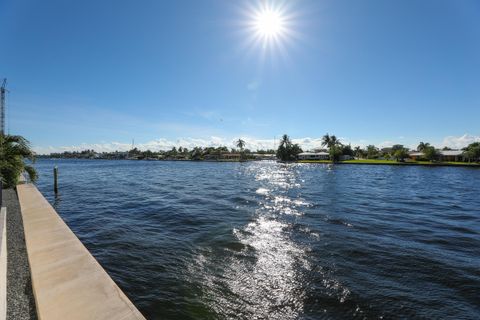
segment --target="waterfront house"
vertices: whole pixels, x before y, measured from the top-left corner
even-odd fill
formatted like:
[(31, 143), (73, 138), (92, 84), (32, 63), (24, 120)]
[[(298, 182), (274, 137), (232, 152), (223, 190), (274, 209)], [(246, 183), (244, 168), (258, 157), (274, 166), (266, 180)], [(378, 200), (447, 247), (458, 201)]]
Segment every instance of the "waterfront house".
[(392, 154), (393, 152), (393, 147), (385, 147), (381, 149), (380, 150), (382, 154)]
[(256, 160), (276, 160), (276, 154), (260, 154), (257, 153), (253, 154), (253, 156), (255, 159)]
[(425, 156), (423, 152), (410, 152), (409, 155), (410, 159), (415, 160), (413, 161), (418, 161), (420, 159), (424, 158), (424, 156)]
[(301, 160), (329, 160), (330, 158), (329, 153), (325, 152), (303, 152), (299, 154), (298, 155), (298, 159)]
[(353, 160), (354, 158), (353, 156), (349, 155), (341, 155), (339, 158), (340, 162), (341, 161)]
[(239, 161), (241, 157), (241, 154), (239, 153), (224, 153), (221, 155), (221, 159), (223, 160), (234, 161)]
[(439, 154), (440, 161), (449, 162), (454, 162), (465, 161), (465, 158), (462, 150), (442, 150), (444, 151), (440, 151), (440, 156)]
[(217, 154), (205, 154), (203, 157), (204, 160), (207, 161), (217, 161), (219, 157), (219, 155)]
[(175, 160), (189, 160), (190, 158), (188, 154), (178, 154), (175, 156)]
[[(438, 155), (437, 160), (441, 161), (442, 162), (460, 162), (465, 161), (465, 158), (462, 150), (440, 150), (442, 151), (438, 151)], [(425, 158), (425, 156), (423, 152), (412, 152), (408, 154), (410, 155), (409, 156), (412, 160), (417, 161)]]

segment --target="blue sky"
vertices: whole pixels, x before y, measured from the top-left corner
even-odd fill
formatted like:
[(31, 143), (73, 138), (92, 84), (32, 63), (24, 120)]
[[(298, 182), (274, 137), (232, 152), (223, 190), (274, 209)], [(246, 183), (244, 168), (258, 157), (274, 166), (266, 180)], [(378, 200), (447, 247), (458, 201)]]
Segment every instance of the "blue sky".
[(480, 138), (480, 1), (448, 1), (436, 0), (356, 1), (326, 0), (268, 1), (270, 7), (282, 8), (288, 32), (279, 37), (281, 46), (252, 40), (254, 33), (248, 25), (265, 1), (186, 0), (166, 1), (65, 1), (1, 0), (0, 5), (0, 76), (9, 79), (8, 112), (9, 133), (25, 135), (39, 151), (94, 146), (98, 149), (127, 148), (133, 139), (141, 147), (161, 148), (174, 144), (230, 144), (233, 139), (244, 136), (252, 147), (273, 145), (273, 138), (286, 133), (307, 147), (315, 146), (319, 138), (328, 131), (355, 145), (401, 143), (411, 146), (421, 141), (457, 146)]

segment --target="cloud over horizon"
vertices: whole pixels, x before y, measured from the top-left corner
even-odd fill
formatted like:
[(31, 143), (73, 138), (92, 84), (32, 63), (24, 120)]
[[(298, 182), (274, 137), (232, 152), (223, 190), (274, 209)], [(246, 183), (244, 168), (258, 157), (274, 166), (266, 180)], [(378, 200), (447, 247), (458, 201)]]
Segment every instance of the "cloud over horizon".
[(443, 146), (446, 146), (455, 149), (460, 149), (465, 147), (472, 143), (476, 142), (480, 142), (480, 136), (477, 136), (466, 134), (463, 135), (458, 137), (454, 136), (448, 136), (443, 139)]
[[(237, 139), (228, 138), (224, 138), (216, 136), (211, 136), (207, 138), (180, 138), (176, 140), (161, 138), (142, 143), (135, 144), (135, 147), (141, 150), (150, 150), (155, 151), (168, 150), (174, 147), (185, 147), (190, 149), (196, 147), (213, 147), (226, 146), (234, 149)], [(47, 154), (56, 152), (73, 151), (79, 151), (88, 149), (92, 149), (98, 152), (129, 151), (132, 147), (132, 143), (118, 142), (114, 141), (112, 142), (90, 143), (82, 143), (77, 145), (63, 146), (49, 146), (45, 147), (39, 146), (34, 146), (34, 149), (37, 154)], [(480, 142), (480, 136), (465, 134), (461, 136), (448, 136), (443, 139), (442, 143), (434, 146), (440, 148), (446, 146), (455, 149), (460, 149), (474, 142)], [(251, 150), (268, 149), (275, 149), (280, 139), (260, 139), (249, 137), (241, 137), (246, 143), (246, 148)], [(369, 144), (373, 144), (379, 147), (383, 147), (390, 146), (394, 144), (402, 144), (413, 149), (416, 147), (416, 143), (412, 144), (392, 141), (375, 142), (364, 140), (354, 140), (340, 137), (340, 140), (345, 144), (364, 147)], [(302, 138), (292, 138), (293, 143), (297, 143), (305, 150), (311, 150), (321, 148), (321, 137), (312, 138), (308, 137)]]

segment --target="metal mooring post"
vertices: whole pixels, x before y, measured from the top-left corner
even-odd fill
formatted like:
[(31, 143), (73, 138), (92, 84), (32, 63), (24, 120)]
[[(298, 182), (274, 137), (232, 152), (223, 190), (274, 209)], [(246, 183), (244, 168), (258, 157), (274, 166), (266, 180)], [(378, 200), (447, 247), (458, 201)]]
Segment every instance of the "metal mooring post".
[(58, 168), (56, 165), (54, 168), (54, 193), (57, 194), (58, 194)]

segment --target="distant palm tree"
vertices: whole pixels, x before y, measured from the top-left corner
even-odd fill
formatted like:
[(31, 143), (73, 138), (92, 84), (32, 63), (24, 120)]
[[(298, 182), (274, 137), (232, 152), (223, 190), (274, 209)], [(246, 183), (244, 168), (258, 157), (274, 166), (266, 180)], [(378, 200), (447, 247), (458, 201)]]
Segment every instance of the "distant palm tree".
[(25, 164), (24, 160), (27, 159), (34, 161), (34, 153), (30, 145), (29, 141), (21, 136), (13, 135), (4, 135), (0, 134), (0, 171), (1, 179), (7, 188), (14, 187), (18, 183), (19, 177), (25, 170), (28, 174), (30, 179), (33, 183), (37, 178), (37, 173), (33, 166)]
[(286, 146), (290, 144), (291, 143), (290, 139), (287, 134), (284, 134), (282, 137), (281, 142), (280, 140), (280, 145)]
[(328, 133), (322, 137), (322, 147), (326, 147), (325, 146), (329, 147), (331, 143), (331, 139), (329, 134)]
[(243, 152), (243, 150), (245, 146), (245, 141), (241, 139), (240, 139), (236, 142), (236, 146)]
[(298, 144), (293, 144), (288, 135), (285, 134), (283, 135), (276, 153), (278, 159), (282, 161), (292, 161), (296, 160), (298, 155), (302, 152), (303, 152), (301, 148)]
[(240, 161), (243, 161), (244, 155), (244, 153), (245, 141), (241, 139), (238, 139), (237, 144), (236, 142), (236, 146), (240, 149)]
[(361, 158), (362, 154), (363, 156), (363, 151), (360, 146), (356, 146), (354, 149), (354, 154), (357, 158)]
[(333, 136), (330, 136), (331, 146), (334, 146), (332, 147), (339, 145), (340, 145), (340, 140), (338, 139), (337, 138), (335, 135), (331, 135)]
[(418, 146), (417, 147), (417, 151), (422, 152), (426, 150), (426, 149), (430, 147), (430, 143), (426, 142), (428, 143), (420, 142)]
[(328, 147), (330, 155), (331, 160), (334, 161), (337, 156), (339, 150), (336, 148), (342, 145), (340, 141), (335, 135), (331, 135), (331, 137), (328, 133), (322, 137), (322, 146), (324, 147)]
[(322, 137), (322, 146), (326, 146), (329, 148), (340, 145), (340, 141), (335, 135), (331, 135), (331, 137), (328, 133)]

